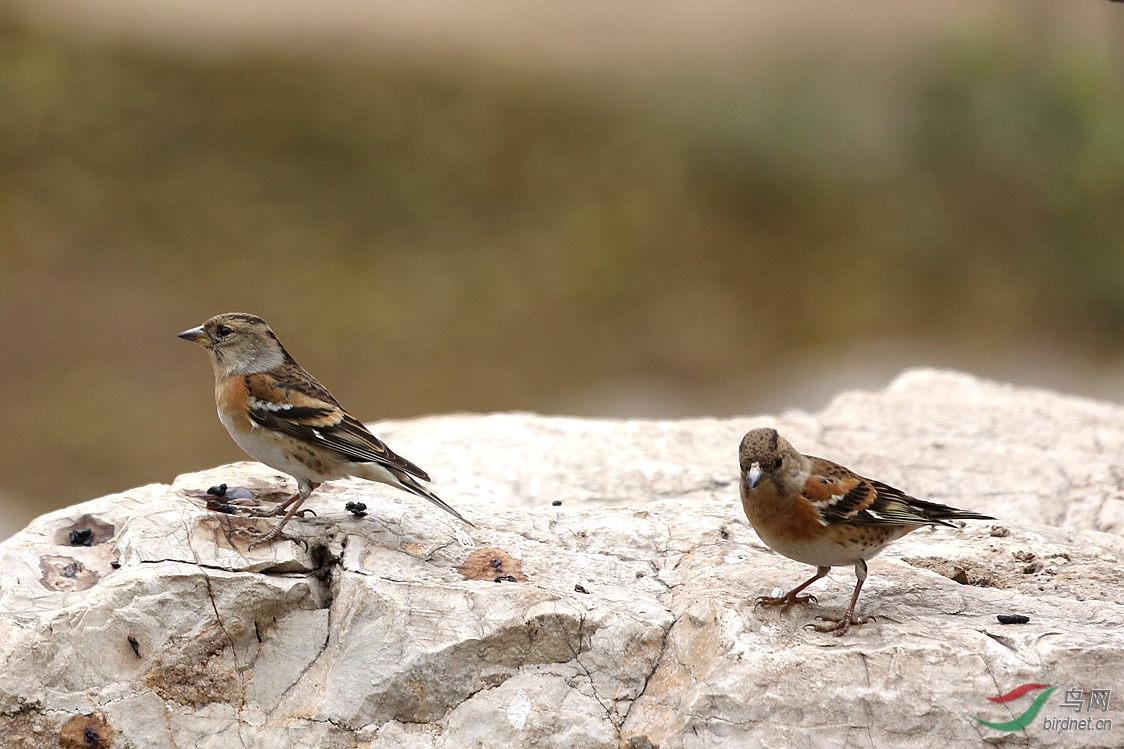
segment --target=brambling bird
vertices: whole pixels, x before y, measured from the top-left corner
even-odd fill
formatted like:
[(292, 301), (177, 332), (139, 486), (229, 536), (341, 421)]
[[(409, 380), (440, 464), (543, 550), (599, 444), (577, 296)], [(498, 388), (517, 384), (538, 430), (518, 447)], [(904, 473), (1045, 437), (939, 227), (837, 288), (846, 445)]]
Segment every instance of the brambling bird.
[(819, 617), (825, 624), (812, 625), (818, 631), (833, 631), (840, 636), (852, 626), (868, 621), (855, 615), (855, 607), (868, 571), (866, 561), (880, 553), (889, 543), (918, 528), (929, 525), (952, 525), (951, 519), (994, 519), (989, 516), (916, 499), (889, 485), (863, 477), (831, 461), (798, 453), (775, 429), (763, 428), (749, 431), (739, 445), (740, 492), (745, 513), (760, 539), (770, 548), (791, 559), (817, 567), (816, 575), (780, 597), (759, 596), (758, 605), (785, 605), (816, 600), (813, 596), (797, 594), (828, 573), (833, 566), (854, 565), (857, 580), (848, 610), (842, 618)]
[(279, 524), (252, 544), (250, 548), (277, 537), (313, 491), (325, 481), (351, 476), (384, 483), (424, 498), (470, 526), (470, 522), (417, 480), (430, 481), (427, 472), (393, 452), (358, 420), (343, 409), (331, 393), (293, 359), (264, 320), (246, 313), (226, 313), (211, 318), (199, 326), (179, 333), (177, 337), (206, 347), (215, 376), (215, 395), (219, 419), (240, 448), (256, 460), (296, 478), (299, 491), (272, 511), (255, 513), (260, 516), (276, 516), (288, 510)]

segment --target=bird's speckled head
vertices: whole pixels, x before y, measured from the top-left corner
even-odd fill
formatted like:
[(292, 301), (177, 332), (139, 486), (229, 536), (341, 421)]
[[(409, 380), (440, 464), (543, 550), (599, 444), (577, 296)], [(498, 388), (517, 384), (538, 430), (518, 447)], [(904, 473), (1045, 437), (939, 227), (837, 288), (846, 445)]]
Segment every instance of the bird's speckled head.
[(748, 483), (748, 488), (752, 489), (765, 478), (775, 479), (786, 467), (785, 462), (799, 455), (785, 439), (773, 428), (760, 428), (749, 431), (742, 439), (739, 449), (739, 462), (742, 480)]
[(201, 325), (178, 334), (179, 338), (201, 345), (209, 351), (216, 374), (222, 375), (259, 373), (268, 371), (291, 359), (265, 320), (255, 315), (244, 313), (224, 313), (210, 318)]

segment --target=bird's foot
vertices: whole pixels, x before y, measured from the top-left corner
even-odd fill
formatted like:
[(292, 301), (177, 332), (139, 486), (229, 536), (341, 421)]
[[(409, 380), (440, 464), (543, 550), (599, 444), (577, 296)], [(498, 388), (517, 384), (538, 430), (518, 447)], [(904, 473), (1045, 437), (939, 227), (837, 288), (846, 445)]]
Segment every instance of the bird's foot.
[(283, 524), (280, 524), (270, 529), (265, 531), (255, 528), (238, 528), (232, 531), (233, 535), (254, 537), (256, 539), (248, 545), (247, 550), (252, 550), (259, 546), (273, 541), (277, 539), (286, 540), (301, 544), (308, 550), (308, 542), (303, 539), (291, 536), (282, 532)]
[(815, 596), (810, 594), (800, 595), (794, 595), (790, 593), (780, 597), (764, 596), (760, 596), (755, 599), (755, 606), (787, 606), (793, 604), (816, 603), (818, 602)]
[(208, 498), (206, 504), (206, 509), (214, 512), (218, 512), (226, 514), (239, 515), (247, 514), (253, 510), (253, 507), (245, 505), (244, 503), (226, 502), (213, 498)]
[[(275, 517), (285, 513), (287, 505), (283, 504), (279, 504), (274, 507), (269, 509), (257, 508), (250, 508), (247, 513), (253, 517)], [(305, 508), (293, 513), (293, 516), (302, 518), (306, 515), (316, 516), (315, 511), (309, 508)]]
[(818, 632), (832, 632), (836, 636), (842, 636), (848, 631), (850, 627), (865, 624), (874, 620), (873, 616), (864, 617), (855, 615), (851, 612), (847, 612), (843, 617), (817, 616), (818, 623), (811, 623), (807, 626)]

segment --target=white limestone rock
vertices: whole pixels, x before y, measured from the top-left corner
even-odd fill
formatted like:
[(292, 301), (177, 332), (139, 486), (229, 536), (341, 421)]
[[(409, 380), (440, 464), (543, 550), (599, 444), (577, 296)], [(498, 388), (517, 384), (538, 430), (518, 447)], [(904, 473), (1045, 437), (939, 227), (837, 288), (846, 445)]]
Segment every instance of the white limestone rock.
[[(293, 490), (292, 480), (256, 463), (238, 463), (101, 498), (46, 515), (0, 546), (0, 730), (5, 746), (224, 747), (468, 747), (939, 746), (944, 749), (1015, 740), (1037, 746), (1120, 746), (1124, 739), (1119, 697), (1091, 717), (1114, 720), (1112, 731), (1061, 732), (1043, 728), (1044, 718), (1075, 716), (1061, 704), (1065, 689), (1116, 689), (1124, 668), (1121, 452), (1124, 448), (1124, 408), (987, 382), (957, 373), (917, 370), (904, 373), (883, 393), (844, 393), (818, 415), (665, 421), (610, 421), (507, 414), (445, 416), (378, 425), (375, 431), (434, 475), (438, 492), (479, 526), (472, 530), (410, 495), (358, 480), (331, 482), (306, 503), (318, 515), (293, 520), (286, 530), (308, 544), (281, 541), (250, 551), (238, 528), (273, 524), (205, 509), (206, 488), (226, 482), (229, 494), (277, 499)], [(853, 588), (853, 571), (839, 568), (813, 588), (820, 602), (781, 610), (753, 607), (754, 597), (794, 585), (813, 571), (767, 550), (748, 526), (736, 496), (736, 447), (747, 428), (774, 424), (801, 450), (837, 460), (918, 496), (996, 515), (997, 521), (915, 531), (872, 562), (859, 606), (876, 620), (837, 637), (805, 628), (818, 613), (841, 614)], [(968, 716), (1003, 722), (1022, 713), (1031, 697), (998, 705), (985, 700), (1028, 681), (1060, 686), (1033, 725), (1012, 734), (985, 728)], [(996, 614), (1029, 615), (1027, 625), (1000, 625)], [(370, 515), (356, 518), (343, 508), (347, 501), (366, 503)], [(90, 528), (89, 546), (73, 544), (70, 531)]]

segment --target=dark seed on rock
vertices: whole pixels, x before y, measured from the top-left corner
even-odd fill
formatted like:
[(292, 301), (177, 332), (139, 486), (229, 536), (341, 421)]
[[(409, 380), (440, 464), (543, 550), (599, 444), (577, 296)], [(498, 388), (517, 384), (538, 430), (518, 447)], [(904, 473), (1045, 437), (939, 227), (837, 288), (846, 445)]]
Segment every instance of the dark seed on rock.
[(512, 575), (500, 575), (495, 578), (495, 582), (499, 583), (502, 582), (518, 582), (516, 578)]
[(213, 498), (207, 500), (206, 507), (208, 510), (215, 511), (227, 514), (235, 514), (239, 509), (229, 503), (223, 502)]
[(556, 500), (552, 501), (552, 506), (558, 507), (557, 506), (562, 506), (562, 501), (560, 500)]
[(584, 586), (580, 584), (575, 584), (574, 588), (575, 592), (586, 594), (591, 593)]
[(1000, 624), (1024, 624), (1029, 623), (1030, 619), (1028, 615), (1014, 614), (1001, 614), (996, 616)]
[(91, 546), (93, 539), (93, 531), (87, 527), (70, 531), (68, 538), (71, 546)]

